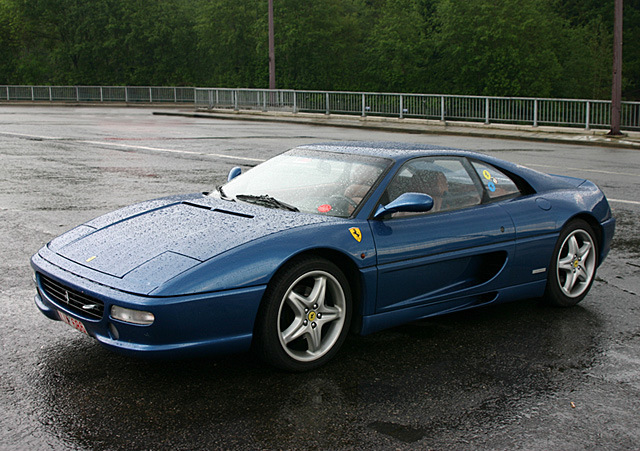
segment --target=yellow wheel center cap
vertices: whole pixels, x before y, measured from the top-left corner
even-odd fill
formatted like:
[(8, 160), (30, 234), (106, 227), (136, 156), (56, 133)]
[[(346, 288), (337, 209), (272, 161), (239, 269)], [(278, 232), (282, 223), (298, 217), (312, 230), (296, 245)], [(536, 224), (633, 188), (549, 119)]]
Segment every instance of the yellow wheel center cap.
[(574, 268), (578, 268), (579, 264), (579, 260), (577, 259), (576, 258), (573, 262), (573, 266)]
[(308, 315), (308, 320), (313, 322), (314, 321), (316, 320), (316, 316), (317, 316), (315, 311), (310, 311)]

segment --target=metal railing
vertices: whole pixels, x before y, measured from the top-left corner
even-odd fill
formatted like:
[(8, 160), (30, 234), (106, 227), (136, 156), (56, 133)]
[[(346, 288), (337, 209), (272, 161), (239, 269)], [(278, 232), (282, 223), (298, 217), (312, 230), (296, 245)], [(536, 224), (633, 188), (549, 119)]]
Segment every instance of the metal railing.
[[(273, 111), (286, 111), (294, 114), (302, 112), (367, 116), (432, 119), (442, 121), (466, 121), (484, 123), (505, 123), (536, 126), (544, 125), (590, 128), (610, 128), (610, 101), (594, 100), (502, 97), (459, 96), (451, 95), (375, 93), (241, 89), (211, 88), (196, 88), (195, 104), (198, 108)], [(640, 130), (640, 102), (622, 102), (621, 128), (628, 130)]]
[[(175, 87), (38, 86), (18, 86), (0, 85), (0, 101), (96, 102), (154, 103), (192, 104), (197, 108), (272, 111), (282, 111), (294, 114), (300, 113), (343, 114), (348, 115), (430, 119), (442, 121), (462, 121), (488, 124), (495, 123), (519, 124), (536, 127), (544, 125), (586, 128), (610, 128), (610, 101), (575, 99), (464, 96), (448, 95), (319, 91)], [(625, 130), (640, 130), (640, 102), (622, 102), (621, 128)]]
[(194, 103), (195, 95), (195, 88), (191, 87), (134, 87), (112, 86), (18, 86), (0, 85), (0, 101), (39, 101), (62, 102), (114, 102), (137, 103)]

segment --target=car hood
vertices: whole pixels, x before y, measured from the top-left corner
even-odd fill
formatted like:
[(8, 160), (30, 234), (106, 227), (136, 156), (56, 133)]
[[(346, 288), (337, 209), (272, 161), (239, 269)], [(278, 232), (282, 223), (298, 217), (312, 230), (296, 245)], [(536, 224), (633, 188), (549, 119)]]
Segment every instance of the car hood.
[(147, 202), (122, 209), (93, 220), (66, 233), (49, 243), (49, 249), (65, 259), (116, 278), (127, 278), (150, 279), (147, 288), (157, 285), (198, 264), (243, 244), (284, 230), (325, 221), (322, 216), (297, 213), (220, 200), (200, 195), (193, 195), (180, 198), (174, 197)]

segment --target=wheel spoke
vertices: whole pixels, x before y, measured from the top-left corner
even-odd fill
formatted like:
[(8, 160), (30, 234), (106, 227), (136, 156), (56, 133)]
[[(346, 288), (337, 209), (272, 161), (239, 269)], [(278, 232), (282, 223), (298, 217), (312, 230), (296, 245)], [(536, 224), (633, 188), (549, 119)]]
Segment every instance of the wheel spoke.
[(568, 244), (568, 248), (569, 256), (573, 257), (577, 255), (578, 253), (579, 248), (577, 240), (575, 235), (572, 235), (569, 240), (567, 244)]
[(322, 349), (322, 342), (321, 327), (309, 328), (306, 335), (308, 346), (308, 352), (313, 354)]
[(305, 314), (305, 308), (310, 308), (313, 303), (308, 298), (301, 295), (297, 293), (292, 290), (289, 294), (286, 299), (287, 304), (291, 307), (297, 317), (303, 317)]
[(328, 323), (336, 320), (342, 318), (342, 310), (338, 308), (324, 305), (320, 312), (322, 315), (322, 323)]
[(572, 271), (568, 271), (566, 275), (566, 279), (564, 284), (563, 289), (568, 295), (570, 295), (572, 290), (575, 285), (577, 280), (576, 273)]
[(580, 265), (576, 273), (576, 277), (578, 278), (580, 282), (588, 282), (589, 278), (589, 274), (584, 266)]
[(564, 271), (569, 271), (570, 273), (573, 269), (573, 256), (568, 256), (558, 261), (558, 268)]
[(306, 327), (305, 327), (302, 318), (296, 318), (289, 326), (285, 331), (281, 333), (283, 341), (288, 344), (304, 335), (306, 331)]
[(578, 259), (579, 257), (582, 261), (588, 258), (592, 247), (591, 243), (585, 241), (580, 249), (578, 249), (577, 253)]
[(324, 302), (326, 294), (326, 286), (327, 280), (325, 276), (319, 276), (314, 278), (314, 285), (308, 299), (309, 299), (310, 303), (309, 305), (316, 305), (320, 306), (324, 305)]

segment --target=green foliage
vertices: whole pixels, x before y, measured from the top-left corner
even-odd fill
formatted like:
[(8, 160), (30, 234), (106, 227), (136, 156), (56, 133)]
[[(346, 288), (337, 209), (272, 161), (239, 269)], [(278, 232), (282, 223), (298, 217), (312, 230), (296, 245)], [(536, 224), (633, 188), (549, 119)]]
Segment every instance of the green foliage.
[(221, 87), (264, 87), (268, 86), (267, 5), (265, 1), (255, 0), (212, 0), (203, 3), (195, 14), (197, 18), (193, 36), (196, 43), (196, 53), (198, 57), (197, 72), (194, 84)]
[(371, 90), (387, 92), (425, 92), (429, 87), (429, 71), (426, 63), (430, 60), (431, 45), (421, 5), (413, 0), (386, 0), (380, 7), (379, 13), (374, 19), (370, 32), (366, 35), (365, 48), (368, 63), (365, 69), (366, 78)]
[[(613, 13), (613, 0), (274, 0), (277, 87), (292, 89), (443, 93), (478, 95), (593, 98), (610, 97)], [(267, 0), (0, 0), (0, 84), (117, 85), (175, 85), (266, 88), (268, 84)], [(624, 0), (623, 96), (628, 99), (640, 99), (640, 32), (640, 0)]]
[(527, 2), (516, 2), (505, 0), (468, 0), (461, 2), (454, 0), (442, 0), (438, 9), (440, 24), (437, 43), (440, 53), (438, 64), (441, 74), (446, 74), (444, 82), (448, 92), (503, 96), (507, 95), (547, 97), (553, 95), (553, 82), (559, 78), (561, 66), (555, 51), (559, 44), (559, 33), (562, 29), (562, 24), (551, 12), (550, 5), (544, 0), (531, 0)]
[(317, 0), (311, 1), (289, 0), (275, 0), (274, 13), (277, 19), (275, 31), (277, 77), (279, 86), (294, 89), (340, 90), (357, 89), (361, 78), (358, 69), (363, 63), (361, 52), (363, 30), (359, 15), (364, 9), (364, 4), (358, 0)]

